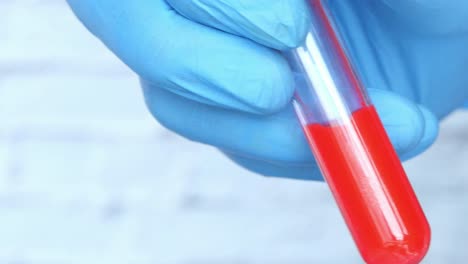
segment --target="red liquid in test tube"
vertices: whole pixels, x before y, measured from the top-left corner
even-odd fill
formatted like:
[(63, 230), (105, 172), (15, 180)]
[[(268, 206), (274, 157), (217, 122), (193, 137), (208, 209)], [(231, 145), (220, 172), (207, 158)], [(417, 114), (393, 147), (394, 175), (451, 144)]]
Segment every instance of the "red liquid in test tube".
[(421, 262), (428, 250), (430, 241), (430, 227), (398, 157), (386, 133), (377, 113), (350, 64), (330, 21), (325, 4), (319, 0), (309, 0), (312, 21), (310, 30), (303, 45), (287, 54), (291, 67), (295, 71), (297, 84), (294, 105), (313, 153), (330, 188), (358, 248), (367, 264), (416, 264)]

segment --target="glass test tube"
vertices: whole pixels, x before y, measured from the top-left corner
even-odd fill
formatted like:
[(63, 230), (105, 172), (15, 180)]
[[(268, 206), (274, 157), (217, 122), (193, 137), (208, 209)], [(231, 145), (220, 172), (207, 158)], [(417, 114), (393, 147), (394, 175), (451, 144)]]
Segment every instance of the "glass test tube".
[(430, 241), (430, 227), (398, 157), (387, 135), (375, 109), (368, 98), (348, 59), (329, 18), (326, 5), (320, 0), (307, 0), (310, 7), (312, 22), (304, 44), (288, 53), (287, 57), (296, 76), (296, 92), (293, 104), (315, 157), (337, 203), (362, 257), (370, 264), (406, 264), (419, 263), (427, 252)]

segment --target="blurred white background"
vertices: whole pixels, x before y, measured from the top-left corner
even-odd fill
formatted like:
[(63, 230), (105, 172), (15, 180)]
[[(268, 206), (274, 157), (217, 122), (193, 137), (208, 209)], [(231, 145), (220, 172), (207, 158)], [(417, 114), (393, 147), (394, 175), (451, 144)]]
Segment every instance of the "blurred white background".
[[(235, 166), (212, 148), (187, 141), (161, 127), (150, 116), (144, 106), (136, 77), (80, 25), (62, 0), (0, 0), (0, 263), (4, 264), (118, 264), (122, 263), (143, 264), (251, 264), (362, 263), (325, 184), (319, 183), (265, 178), (251, 174)], [(427, 153), (405, 165), (432, 225), (433, 239), (431, 250), (424, 263), (468, 264), (468, 218), (468, 112), (459, 111), (444, 122), (439, 140)]]

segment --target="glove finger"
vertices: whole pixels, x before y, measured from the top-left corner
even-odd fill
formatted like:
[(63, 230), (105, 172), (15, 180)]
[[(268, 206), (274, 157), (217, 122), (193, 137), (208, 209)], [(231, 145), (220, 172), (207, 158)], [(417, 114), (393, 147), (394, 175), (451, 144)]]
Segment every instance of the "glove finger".
[(401, 154), (401, 160), (408, 160), (422, 153), (428, 149), (434, 142), (437, 138), (439, 131), (439, 122), (436, 116), (426, 108), (420, 105), (419, 107), (421, 112), (424, 116), (425, 124), (424, 132), (419, 143), (412, 149)]
[(315, 163), (306, 164), (300, 165), (284, 164), (278, 163), (271, 163), (266, 161), (253, 159), (240, 156), (229, 152), (223, 151), (226, 156), (234, 162), (244, 168), (252, 172), (265, 176), (269, 177), (292, 178), (290, 179), (308, 180), (323, 181), (322, 175), (319, 169)]
[(227, 109), (223, 109), (192, 101), (157, 87), (150, 87), (147, 83), (142, 82), (146, 103), (153, 116), (163, 125), (169, 129), (191, 140), (207, 144), (221, 148), (232, 153), (239, 153), (253, 158), (275, 162), (280, 161), (286, 163), (308, 163), (313, 159), (304, 137), (303, 133), (291, 106), (271, 115), (255, 115)]
[(195, 23), (179, 15), (162, 0), (121, 1), (117, 4), (111, 0), (67, 0), (75, 13), (91, 31), (97, 36), (116, 54), (139, 75), (143, 77), (146, 81), (180, 95), (202, 103), (259, 114), (270, 113), (282, 108), (290, 101), (293, 91), (293, 78), (286, 60), (277, 52), (243, 38)]
[[(406, 160), (425, 151), (428, 147), (434, 143), (438, 135), (439, 127), (439, 122), (436, 116), (424, 106), (415, 104), (411, 101), (393, 92), (377, 89), (368, 89), (371, 99), (375, 105), (379, 115), (393, 144), (401, 159)], [(406, 153), (412, 153), (410, 156)]]
[[(316, 163), (314, 162), (303, 165), (296, 165), (283, 163), (273, 163), (246, 157), (223, 151), (224, 154), (233, 161), (246, 169), (264, 176), (275, 177), (281, 177), (305, 180), (315, 180), (322, 181), (323, 177)], [(407, 151), (401, 149), (397, 152), (403, 153), (399, 156), (403, 160), (408, 160), (422, 153), (431, 145), (432, 145), (437, 137), (438, 131), (438, 121), (434, 114), (427, 110), (426, 108), (419, 106), (419, 111), (424, 115), (424, 125), (423, 134), (419, 142)], [(395, 138), (401, 139), (398, 135), (405, 132), (399, 131), (390, 135), (394, 142), (398, 142)], [(392, 122), (388, 119), (392, 116), (390, 115), (384, 118), (388, 128)], [(391, 113), (389, 112), (380, 110), (381, 115), (385, 114), (386, 115)], [(373, 92), (373, 98), (379, 101), (376, 94)], [(385, 108), (381, 103), (379, 109)]]
[(304, 0), (258, 0), (254, 1), (250, 0), (167, 0), (168, 3), (181, 14), (190, 19), (217, 29), (250, 39), (263, 45), (273, 48), (283, 50), (298, 46), (304, 38), (308, 28), (309, 23), (309, 19), (306, 5)]
[[(157, 120), (166, 127), (189, 139), (218, 147), (236, 155), (279, 165), (311, 165), (314, 160), (291, 105), (279, 112), (271, 115), (261, 116), (238, 112), (202, 104), (186, 99), (156, 87), (150, 87), (143, 82), (144, 93), (148, 107)], [(394, 146), (401, 156), (417, 147), (423, 137), (426, 122), (436, 122), (432, 120), (426, 120), (419, 107), (407, 100), (391, 92), (382, 90), (370, 90), (370, 94), (375, 103)]]
[[(234, 153), (230, 153), (226, 151), (222, 151), (226, 156), (240, 166), (248, 170), (261, 175), (269, 177), (277, 177), (304, 180), (309, 180), (322, 181), (323, 177), (318, 166), (314, 161), (309, 164), (301, 164), (297, 165), (277, 162), (273, 163), (261, 160), (241, 156)], [(400, 150), (401, 155), (400, 156), (402, 160), (408, 160), (422, 153), (433, 143), (437, 136), (438, 127), (437, 120), (434, 115), (424, 108), (421, 108), (421, 112), (425, 115), (426, 124), (422, 138), (416, 146), (411, 150), (405, 152)]]

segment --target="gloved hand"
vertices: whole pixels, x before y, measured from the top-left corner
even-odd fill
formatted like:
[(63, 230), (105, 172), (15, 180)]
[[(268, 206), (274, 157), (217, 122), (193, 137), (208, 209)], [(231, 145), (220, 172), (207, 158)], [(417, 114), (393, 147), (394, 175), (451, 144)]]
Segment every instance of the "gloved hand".
[[(217, 147), (242, 166), (264, 175), (308, 179), (322, 179), (315, 163), (290, 103), (294, 87), (292, 74), (287, 63), (278, 51), (296, 47), (301, 43), (307, 30), (309, 18), (304, 0), (68, 0), (71, 7), (88, 29), (99, 38), (119, 57), (140, 76), (147, 104), (152, 114), (161, 124), (187, 138)], [(330, 7), (353, 59), (360, 72), (394, 145), (403, 160), (421, 153), (435, 140), (438, 129), (438, 120), (463, 104), (468, 97), (468, 2), (460, 0), (436, 1), (358, 0), (346, 1), (330, 0)]]

